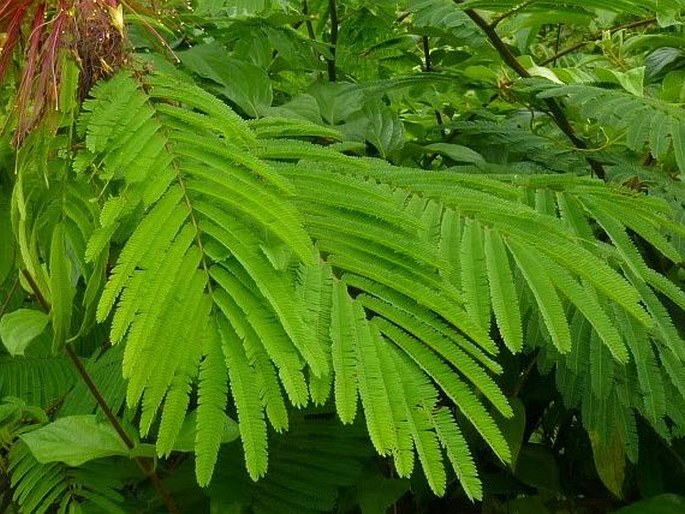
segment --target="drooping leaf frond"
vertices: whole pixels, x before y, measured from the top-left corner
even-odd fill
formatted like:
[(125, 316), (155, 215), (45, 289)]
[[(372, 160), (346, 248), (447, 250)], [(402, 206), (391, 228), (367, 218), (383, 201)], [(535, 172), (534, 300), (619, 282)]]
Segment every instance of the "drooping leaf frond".
[[(99, 302), (97, 319), (104, 320), (116, 304), (111, 331), (112, 342), (125, 344), (123, 366), (129, 407), (142, 402), (141, 428), (146, 434), (163, 404), (157, 447), (161, 455), (171, 450), (188, 404), (189, 385), (196, 375), (203, 351), (202, 334), (212, 311), (221, 312), (240, 328), (245, 314), (254, 324), (239, 337), (251, 337), (251, 329), (263, 338), (266, 350), (277, 366), (282, 382), (295, 404), (307, 403), (305, 380), (297, 378), (305, 361), (317, 377), (325, 374), (327, 363), (324, 351), (306, 329), (302, 316), (290, 299), (293, 289), (267, 257), (254, 230), (287, 246), (305, 264), (313, 263), (313, 247), (295, 209), (280, 196), (292, 188), (269, 167), (243, 151), (255, 142), (254, 136), (240, 120), (211, 95), (181, 83), (177, 89), (158, 83), (150, 96), (129, 76), (124, 73), (93, 91), (93, 99), (87, 102), (80, 128), (86, 139), (86, 150), (76, 159), (78, 172), (94, 166), (126, 185), (119, 196), (112, 196), (102, 210), (101, 225), (89, 243), (88, 256), (95, 260), (116, 230), (139, 215), (138, 208), (147, 211), (129, 235)], [(264, 401), (276, 427), (285, 427), (285, 416), (278, 402), (278, 387), (269, 376), (269, 363), (261, 359), (259, 382), (237, 374), (232, 378), (246, 381), (236, 401), (242, 402), (245, 394), (260, 399), (255, 384), (261, 382)], [(266, 470), (265, 450), (257, 463), (247, 460), (256, 478)], [(202, 417), (213, 415), (214, 409), (198, 410), (198, 425), (213, 424)], [(254, 446), (265, 448), (265, 435), (260, 435)], [(266, 306), (274, 317), (263, 318), (261, 307)], [(252, 295), (243, 295), (246, 286), (253, 290)], [(236, 327), (226, 328), (224, 333), (235, 333)], [(204, 466), (203, 477), (212, 473)]]
[[(327, 358), (329, 371), (332, 365), (331, 344), (331, 321), (333, 296), (333, 274), (331, 266), (325, 265), (302, 265), (298, 271), (298, 290), (303, 305), (305, 322), (312, 334), (312, 339), (316, 341)], [(309, 380), (310, 396), (313, 403), (319, 405), (325, 404), (331, 392), (333, 373), (330, 372), (319, 377), (310, 373)]]
[[(549, 352), (558, 363), (562, 354), (574, 349), (571, 329), (583, 319), (593, 337), (592, 352), (586, 355), (594, 365), (588, 371), (592, 379), (578, 383), (583, 405), (592, 413), (597, 405), (594, 394), (600, 394), (604, 405), (618, 385), (609, 378), (631, 359), (621, 319), (616, 318), (614, 308), (657, 337), (675, 353), (683, 346), (654, 290), (662, 292), (679, 304), (682, 296), (667, 279), (644, 264), (644, 258), (629, 240), (629, 232), (641, 234), (658, 252), (677, 262), (679, 254), (666, 234), (679, 234), (683, 228), (668, 221), (669, 206), (664, 201), (637, 195), (626, 189), (608, 188), (598, 181), (573, 176), (488, 177), (390, 168), (383, 164), (349, 159), (349, 166), (343, 166), (344, 157), (336, 157), (335, 165), (323, 158), (324, 151), (307, 152), (297, 164), (294, 177), (304, 169), (315, 175), (323, 170), (358, 178), (359, 185), (370, 182), (392, 186), (400, 206), (417, 218), (428, 216), (413, 199), (420, 195), (446, 206), (439, 230), (430, 224), (418, 229), (426, 242), (440, 238), (443, 256), (451, 266), (433, 257), (416, 263), (411, 269), (389, 253), (385, 274), (374, 268), (385, 253), (375, 246), (373, 255), (367, 254), (368, 245), (325, 242), (332, 232), (321, 233), (322, 246), (334, 268), (343, 271), (345, 279), (355, 290), (370, 292), (359, 297), (369, 312), (392, 320), (425, 342), (437, 340), (409, 319), (426, 307), (430, 314), (421, 315), (423, 323), (437, 314), (484, 349), (491, 347), (477, 330), (470, 330), (470, 320), (478, 316), (471, 292), (468, 298), (462, 296), (468, 290), (463, 282), (472, 273), (463, 271), (464, 259), (468, 259), (467, 269), (485, 268), (487, 284), (478, 286), (482, 294), (490, 294), (495, 309), (495, 320), (505, 340), (523, 338), (515, 335), (530, 296), (537, 310), (542, 313), (544, 332), (558, 350)], [(441, 276), (457, 287), (455, 302), (471, 305), (471, 314), (456, 320), (423, 288), (445, 287), (435, 283), (435, 277)], [(643, 406), (632, 402), (621, 404), (620, 419), (630, 419), (631, 409), (642, 411)], [(464, 244), (484, 246), (478, 251), (487, 258), (473, 260), (473, 250), (463, 250)], [(419, 262), (434, 262), (435, 270), (418, 276)], [(515, 277), (520, 275), (526, 284), (526, 290), (519, 290)], [(492, 250), (492, 235), (497, 234), (499, 250)], [(479, 226), (480, 241), (475, 240), (471, 230)], [(600, 242), (603, 233), (609, 235), (610, 244)], [(285, 164), (280, 167), (286, 176), (291, 173)], [(411, 276), (411, 290), (402, 280)], [(509, 265), (511, 276), (500, 278)], [(390, 307), (372, 297), (378, 296), (390, 304)], [(393, 309), (400, 305), (404, 313), (398, 314)], [(380, 216), (367, 216), (368, 224)], [(325, 203), (324, 197), (309, 202)], [(482, 391), (488, 389), (482, 383), (477, 386)], [(508, 293), (499, 292), (504, 283)], [(283, 158), (274, 152), (269, 158)]]
[(358, 401), (358, 381), (356, 369), (356, 350), (357, 334), (354, 321), (352, 306), (346, 289), (342, 283), (334, 282), (333, 290), (331, 319), (332, 365), (335, 376), (334, 388), (336, 405), (338, 414), (343, 423), (352, 423), (356, 417)]
[[(225, 406), (220, 391), (226, 377), (237, 414), (248, 473), (256, 480), (267, 472), (267, 420), (278, 432), (290, 427), (286, 399), (294, 406), (325, 403), (332, 389), (338, 417), (351, 424), (361, 408), (375, 451), (392, 457), (404, 477), (413, 470), (415, 451), (433, 490), (442, 491), (446, 482), (444, 450), (469, 496), (480, 497), (480, 486), (457, 419), (467, 419), (503, 462), (511, 453), (491, 410), (510, 417), (512, 410), (493, 375), (501, 371), (491, 330), (495, 328), (511, 351), (548, 344), (542, 364), (557, 364), (557, 380), (572, 387), (563, 397), (589, 411), (618, 394), (616, 376), (632, 358), (622, 325), (629, 322), (648, 337), (665, 340), (678, 360), (676, 336), (656, 292), (682, 303), (682, 295), (663, 277), (645, 265), (628, 234), (638, 233), (658, 252), (675, 261), (678, 254), (666, 235), (682, 229), (669, 221), (667, 205), (593, 180), (570, 176), (489, 176), (399, 168), (374, 160), (349, 157), (332, 149), (284, 136), (307, 136), (304, 125), (278, 134), (265, 120), (252, 130), (208, 93), (184, 83), (175, 89), (156, 75), (137, 81), (125, 73), (95, 89), (79, 125), (87, 144), (75, 161), (79, 173), (100, 173), (113, 187), (86, 253), (92, 261), (103, 253), (116, 233), (124, 243), (98, 305), (98, 320), (112, 319), (111, 342), (125, 346), (123, 361), (129, 407), (141, 405), (141, 430), (148, 434), (161, 411), (156, 450), (161, 456), (171, 451), (197, 384), (199, 399), (197, 426), (209, 434)], [(197, 439), (198, 477), (208, 483), (218, 438)], [(631, 435), (631, 408), (644, 412), (647, 404), (626, 403), (612, 416), (623, 421), (625, 439)], [(541, 337), (528, 343), (523, 328), (531, 309), (540, 320)], [(574, 342), (578, 332), (590, 339), (586, 347)], [(220, 340), (211, 335), (213, 320), (218, 320)], [(648, 372), (643, 368), (640, 389), (648, 387)], [(439, 397), (448, 398), (449, 406), (435, 410)], [(404, 375), (416, 377), (411, 386), (398, 379)], [(115, 121), (113, 108), (129, 113)]]
[(517, 303), (508, 300), (516, 296), (515, 284), (507, 252), (502, 240), (497, 232), (485, 230), (485, 255), (492, 306), (502, 338), (512, 352), (520, 351), (523, 345), (522, 323), (520, 309)]
[(226, 406), (227, 372), (224, 360), (221, 336), (216, 326), (210, 326), (205, 333), (204, 361), (201, 363), (198, 392), (198, 407), (196, 441), (196, 473), (198, 484), (204, 487), (208, 484), (212, 475), (221, 442), (222, 431), (216, 428), (223, 425)]
[(254, 385), (256, 381), (256, 373), (247, 360), (241, 347), (240, 340), (231, 327), (224, 321), (219, 328), (221, 335), (226, 364), (228, 368), (232, 394), (238, 414), (238, 419), (245, 457), (246, 467), (252, 479), (256, 480), (265, 474), (267, 469), (266, 425), (258, 392)]

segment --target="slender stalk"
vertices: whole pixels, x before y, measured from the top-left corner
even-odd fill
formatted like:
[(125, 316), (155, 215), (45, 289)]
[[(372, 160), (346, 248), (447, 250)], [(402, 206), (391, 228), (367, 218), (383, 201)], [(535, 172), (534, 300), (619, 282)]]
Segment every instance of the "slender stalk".
[[(554, 50), (556, 55), (559, 51), (561, 38), (562, 25), (561, 23), (557, 25), (557, 29), (555, 41), (555, 48)], [(555, 66), (557, 62), (557, 58), (553, 58), (553, 65)]]
[[(424, 56), (424, 71), (428, 73), (432, 72), (434, 70), (432, 64), (430, 53), (430, 44), (429, 37), (424, 35), (422, 38), (422, 44)], [(440, 126), (440, 131), (444, 139), (446, 135), (443, 125), (443, 119), (441, 114), (439, 110), (435, 108), (435, 115), (438, 126)]]
[[(65, 350), (68, 357), (79, 375), (95, 399), (98, 405), (120, 438), (130, 450), (134, 447), (135, 443), (127, 433), (100, 391), (89, 373), (74, 350), (72, 346), (66, 345)], [(151, 481), (164, 505), (171, 514), (181, 514), (174, 500), (155, 471), (153, 463), (148, 459), (136, 457), (136, 461), (141, 470)], [(23, 274), (42, 309), (49, 314), (51, 306), (41, 291), (32, 275), (27, 270), (23, 270)]]
[(507, 18), (516, 14), (527, 7), (539, 0), (528, 0), (519, 4), (513, 8), (497, 17), (489, 24), (493, 29), (497, 27), (501, 22)]
[(328, 69), (328, 77), (330, 82), (334, 82), (337, 80), (336, 61), (337, 46), (338, 42), (339, 23), (337, 9), (336, 0), (329, 0), (330, 31), (330, 46), (331, 58), (327, 59)]
[(303, 0), (302, 7), (302, 12), (305, 18), (305, 23), (308, 35), (313, 42), (316, 38), (316, 37), (311, 18), (309, 16), (309, 9), (307, 0)]
[(25, 269), (21, 272), (29, 284), (38, 302), (43, 310), (48, 314), (52, 308), (43, 295), (33, 277), (26, 269)]
[(429, 72), (433, 71), (430, 53), (430, 49), (429, 40), (428, 36), (422, 36), (422, 44), (424, 56), (424, 71)]
[(66, 345), (65, 350), (72, 364), (94, 398), (108, 420), (126, 446), (131, 449), (135, 446), (134, 442), (124, 429), (105, 399), (95, 383), (71, 345)]
[[(554, 63), (560, 58), (569, 54), (597, 40), (601, 39), (606, 31), (599, 31), (590, 35), (590, 37), (582, 41), (557, 52), (552, 56), (540, 62), (539, 65), (544, 66), (550, 63)], [(612, 28), (608, 29), (609, 34), (613, 34), (619, 31), (651, 25), (657, 22), (656, 18), (650, 18), (648, 19), (640, 20), (616, 26)]]
[[(309, 38), (312, 42), (316, 42), (316, 35), (310, 14), (308, 2), (307, 0), (303, 0), (302, 5), (302, 12), (307, 32)], [(317, 63), (322, 61), (322, 57), (320, 53), (317, 49), (316, 45), (312, 45), (311, 50), (314, 57)], [(300, 26), (302, 22), (298, 22), (294, 27), (296, 28)]]
[[(484, 33), (507, 65), (511, 68), (522, 78), (530, 78), (532, 77), (525, 67), (524, 68), (506, 44), (499, 36), (493, 26), (489, 23), (473, 9), (466, 9), (465, 12), (472, 20)], [(544, 102), (554, 122), (573, 144), (577, 148), (581, 150), (588, 150), (587, 144), (575, 134), (574, 130), (560, 105), (552, 98), (546, 98)], [(596, 176), (602, 179), (606, 179), (606, 173), (601, 163), (589, 157), (585, 157), (588, 164)], [(461, 3), (461, 0), (453, 0), (457, 3)]]

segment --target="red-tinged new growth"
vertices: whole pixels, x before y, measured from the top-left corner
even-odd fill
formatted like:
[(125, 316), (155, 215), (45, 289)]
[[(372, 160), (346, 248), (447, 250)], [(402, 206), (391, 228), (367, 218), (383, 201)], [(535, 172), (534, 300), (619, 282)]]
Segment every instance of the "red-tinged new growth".
[(61, 64), (60, 59), (70, 55), (80, 66), (79, 95), (83, 99), (92, 85), (101, 78), (119, 69), (126, 59), (123, 26), (121, 19), (121, 5), (115, 0), (0, 0), (0, 31), (4, 40), (0, 50), (0, 79), (7, 76), (15, 51), (21, 54), (20, 62), (20, 77), (14, 104), (17, 120), (13, 141), (18, 147), (49, 109), (58, 109)]

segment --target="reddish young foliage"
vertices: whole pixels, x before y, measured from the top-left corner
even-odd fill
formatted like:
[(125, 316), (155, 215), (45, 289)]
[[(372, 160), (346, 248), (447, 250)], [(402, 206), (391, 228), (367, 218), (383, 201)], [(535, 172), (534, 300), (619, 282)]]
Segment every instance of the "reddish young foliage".
[(14, 105), (17, 115), (17, 124), (14, 134), (14, 145), (19, 145), (36, 125), (48, 109), (57, 107), (60, 81), (60, 59), (70, 53), (80, 66), (79, 94), (82, 99), (97, 80), (114, 72), (124, 63), (125, 57), (122, 26), (115, 26), (114, 17), (118, 3), (114, 0), (0, 0), (0, 31), (4, 33), (5, 40), (0, 51), (0, 79), (6, 76), (12, 63), (12, 56), (17, 52), (22, 53), (19, 60), (21, 72)]

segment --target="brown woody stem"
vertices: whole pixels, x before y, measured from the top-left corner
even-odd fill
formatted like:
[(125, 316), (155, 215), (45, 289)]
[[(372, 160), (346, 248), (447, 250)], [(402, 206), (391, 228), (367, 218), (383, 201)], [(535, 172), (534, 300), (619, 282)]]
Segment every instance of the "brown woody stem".
[[(483, 32), (497, 51), (506, 64), (522, 78), (529, 78), (533, 77), (519, 61), (506, 44), (499, 36), (496, 31), (494, 26), (488, 23), (479, 13), (472, 9), (467, 9), (464, 11)], [(560, 105), (552, 98), (546, 98), (544, 102), (549, 112), (552, 119), (559, 128), (568, 138), (573, 144), (577, 148), (581, 150), (588, 150), (587, 144), (575, 134), (574, 130)], [(596, 176), (602, 179), (606, 179), (606, 173), (601, 163), (589, 157), (585, 157), (588, 164)], [(462, 3), (458, 0), (453, 0), (457, 3)]]
[[(422, 45), (424, 57), (424, 71), (428, 73), (432, 72), (433, 69), (430, 52), (430, 44), (429, 37), (424, 35), (422, 38)], [(440, 126), (440, 131), (443, 138), (447, 135), (443, 126), (444, 122), (441, 113), (438, 109), (435, 109), (435, 115), (437, 124)]]
[[(134, 447), (135, 443), (127, 433), (100, 391), (89, 373), (72, 347), (67, 344), (64, 349), (70, 361), (96, 401), (98, 405), (120, 438), (130, 450)], [(174, 500), (155, 471), (154, 466), (150, 459), (135, 457), (136, 462), (145, 475), (151, 481), (164, 505), (171, 514), (181, 514)], [(51, 309), (51, 305), (46, 299), (32, 275), (25, 268), (22, 272), (42, 309), (48, 314)]]

